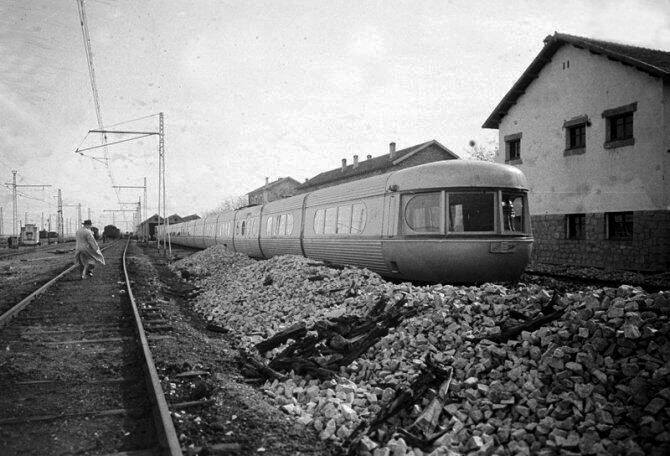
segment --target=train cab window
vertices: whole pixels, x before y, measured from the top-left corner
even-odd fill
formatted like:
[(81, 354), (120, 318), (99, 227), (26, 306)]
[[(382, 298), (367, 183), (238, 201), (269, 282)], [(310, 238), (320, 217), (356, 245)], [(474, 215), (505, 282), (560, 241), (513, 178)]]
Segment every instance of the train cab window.
[(324, 211), (323, 209), (319, 209), (315, 211), (314, 220), (314, 230), (315, 234), (323, 234), (324, 232)]
[(245, 235), (246, 221), (242, 221), (241, 226), (240, 233), (243, 237)]
[(448, 214), (449, 220), (448, 224), (449, 232), (487, 232), (494, 231), (495, 214), (494, 211), (494, 193), (490, 192), (481, 193), (473, 192), (456, 192), (452, 193), (448, 193), (448, 203), (449, 209)]
[(325, 213), (324, 234), (335, 234), (336, 232), (337, 207), (329, 207), (331, 208), (326, 208)]
[(503, 218), (503, 232), (524, 232), (524, 198), (522, 194), (514, 193), (502, 192), (501, 202)]
[(351, 224), (352, 206), (348, 205), (344, 206), (339, 206), (337, 214), (337, 223), (336, 232), (339, 234), (349, 234), (351, 231)]
[(441, 230), (441, 192), (432, 192), (413, 195), (402, 195), (404, 211), (404, 218), (403, 231), (406, 233), (439, 233)]
[(359, 203), (352, 205), (352, 213), (351, 234), (359, 234), (363, 232), (365, 226), (366, 220), (366, 209), (364, 205)]

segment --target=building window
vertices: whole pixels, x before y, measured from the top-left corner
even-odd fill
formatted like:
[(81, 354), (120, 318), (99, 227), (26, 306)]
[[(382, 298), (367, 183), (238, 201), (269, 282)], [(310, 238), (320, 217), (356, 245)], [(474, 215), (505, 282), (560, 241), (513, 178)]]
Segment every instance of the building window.
[(564, 155), (568, 156), (571, 155), (582, 154), (585, 152), (586, 142), (586, 127), (590, 125), (587, 115), (575, 117), (563, 123), (563, 127), (566, 132), (566, 143)]
[(585, 239), (585, 214), (567, 214), (566, 217), (566, 239), (576, 240), (580, 240)]
[(605, 110), (602, 115), (606, 122), (606, 139), (604, 145), (605, 148), (615, 148), (634, 144), (634, 113), (637, 108), (637, 102), (627, 105), (612, 109)]
[(613, 213), (606, 213), (606, 220), (607, 238), (613, 240), (633, 240), (633, 212), (615, 212)]
[(505, 144), (506, 158), (506, 163), (510, 163), (514, 164), (521, 163), (521, 148), (520, 148), (522, 133), (515, 133), (517, 134), (508, 135), (504, 137)]
[(567, 128), (567, 149), (576, 149), (585, 147), (585, 133), (586, 125), (582, 124)]

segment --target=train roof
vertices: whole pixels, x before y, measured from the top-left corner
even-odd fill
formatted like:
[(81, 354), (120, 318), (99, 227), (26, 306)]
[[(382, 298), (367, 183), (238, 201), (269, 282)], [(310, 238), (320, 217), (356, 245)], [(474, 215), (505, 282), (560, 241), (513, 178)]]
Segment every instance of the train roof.
[(474, 160), (445, 160), (411, 167), (391, 173), (387, 182), (387, 188), (395, 185), (398, 191), (438, 188), (461, 187), (486, 187), (505, 188), (528, 189), (528, 183), (523, 173), (517, 168), (513, 166)]

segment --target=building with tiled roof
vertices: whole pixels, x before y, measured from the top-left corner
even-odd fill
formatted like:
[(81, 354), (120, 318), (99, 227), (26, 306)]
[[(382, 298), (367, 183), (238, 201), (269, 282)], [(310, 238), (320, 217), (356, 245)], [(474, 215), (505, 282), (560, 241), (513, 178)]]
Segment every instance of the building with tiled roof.
[(498, 128), (501, 153), (496, 160), (519, 167), (527, 177), (530, 187), (529, 204), (535, 240), (532, 259), (537, 262), (634, 270), (668, 271), (670, 261), (670, 52), (558, 33), (545, 37), (543, 48), (483, 123), (484, 128)]
[(253, 190), (247, 194), (249, 205), (255, 205), (262, 204), (295, 195), (296, 193), (296, 189), (300, 184), (298, 181), (290, 177), (283, 177), (269, 183), (269, 178), (266, 178), (266, 182), (264, 186), (258, 188)]
[(369, 154), (365, 160), (359, 160), (359, 155), (354, 155), (352, 164), (347, 164), (347, 158), (342, 158), (342, 165), (338, 168), (318, 174), (297, 187), (297, 193), (304, 193), (327, 187), (392, 171), (431, 162), (461, 158), (436, 140), (432, 140), (427, 142), (409, 147), (404, 149), (396, 150), (396, 145), (393, 141), (389, 146), (389, 153), (375, 157)]

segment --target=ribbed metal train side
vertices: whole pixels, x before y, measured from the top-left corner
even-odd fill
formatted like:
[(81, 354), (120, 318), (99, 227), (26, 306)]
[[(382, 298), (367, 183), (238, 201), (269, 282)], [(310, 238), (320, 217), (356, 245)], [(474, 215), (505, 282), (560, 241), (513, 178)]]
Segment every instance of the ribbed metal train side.
[(233, 236), (234, 231), (235, 213), (234, 211), (227, 211), (220, 214), (217, 221), (215, 244), (224, 246), (226, 248), (234, 251)]
[[(306, 196), (303, 194), (271, 202), (263, 206), (260, 229), (260, 239), (261, 249), (265, 258), (285, 254), (302, 255), (300, 244), (300, 234), (302, 219), (302, 210), (303, 202)], [(275, 225), (278, 217), (291, 215), (291, 221), (290, 232), (282, 234), (276, 233)]]
[(262, 258), (258, 234), (260, 227), (261, 206), (255, 206), (253, 207), (247, 207), (236, 211), (235, 222), (235, 229), (233, 241), (235, 251), (242, 252), (254, 258)]
[[(307, 196), (305, 212), (304, 236), (303, 241), (306, 257), (318, 259), (339, 264), (351, 264), (367, 268), (382, 274), (390, 272), (383, 257), (382, 248), (382, 234), (384, 207), (384, 195), (388, 174), (348, 183), (316, 191)], [(315, 219), (318, 210), (325, 210), (353, 204), (362, 204), (364, 208), (365, 220), (362, 232), (354, 234), (346, 234), (334, 233), (330, 234), (318, 233), (315, 229)]]

